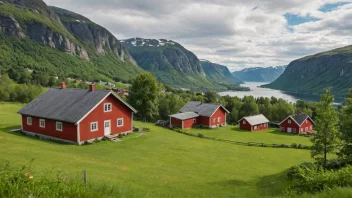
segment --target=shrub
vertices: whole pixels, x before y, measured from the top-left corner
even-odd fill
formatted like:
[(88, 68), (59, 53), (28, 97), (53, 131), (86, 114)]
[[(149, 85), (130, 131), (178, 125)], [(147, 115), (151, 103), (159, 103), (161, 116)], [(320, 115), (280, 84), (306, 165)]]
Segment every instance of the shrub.
[(291, 148), (297, 148), (297, 144), (296, 143), (292, 143), (291, 146)]
[(124, 136), (121, 134), (122, 133), (118, 134), (118, 138), (122, 138)]
[(202, 138), (206, 137), (203, 135), (205, 134), (198, 133), (197, 137)]

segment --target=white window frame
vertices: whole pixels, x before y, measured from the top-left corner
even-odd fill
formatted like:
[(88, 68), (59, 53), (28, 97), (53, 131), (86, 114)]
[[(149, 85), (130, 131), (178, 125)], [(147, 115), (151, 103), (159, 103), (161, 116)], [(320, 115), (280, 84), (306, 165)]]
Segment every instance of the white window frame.
[(213, 118), (213, 123), (216, 123), (216, 118)]
[(308, 119), (306, 119), (305, 123), (306, 121), (306, 125), (308, 123)]
[[(112, 103), (104, 103), (104, 112), (111, 112), (112, 110)], [(107, 108), (108, 107), (110, 108)]]
[(243, 120), (243, 124), (246, 124), (246, 120)]
[(27, 125), (32, 125), (32, 117), (27, 117)]
[(218, 117), (218, 122), (221, 122), (221, 117)]
[(264, 127), (267, 127), (267, 125), (268, 124), (264, 123)]
[(312, 128), (314, 127), (310, 126), (310, 130), (314, 129)]
[(291, 124), (291, 119), (288, 119), (288, 124)]
[[(124, 119), (122, 118), (118, 118), (117, 121), (117, 127), (123, 127), (124, 125)], [(122, 121), (122, 124), (120, 125), (119, 126), (119, 121)]]
[(254, 126), (254, 130), (257, 130), (259, 128), (256, 126)]
[[(39, 119), (39, 127), (41, 128), (45, 128), (45, 119)], [(43, 121), (43, 126), (42, 124)]]
[(308, 127), (305, 127), (305, 131), (308, 131)]
[[(93, 132), (98, 131), (98, 122), (91, 122), (90, 125), (90, 131)], [(95, 129), (93, 129), (93, 125), (96, 125)]]
[[(63, 123), (61, 122), (56, 121), (56, 131), (63, 131)], [(61, 129), (58, 128), (58, 125), (61, 125)]]
[(193, 123), (196, 123), (196, 119), (193, 119)]

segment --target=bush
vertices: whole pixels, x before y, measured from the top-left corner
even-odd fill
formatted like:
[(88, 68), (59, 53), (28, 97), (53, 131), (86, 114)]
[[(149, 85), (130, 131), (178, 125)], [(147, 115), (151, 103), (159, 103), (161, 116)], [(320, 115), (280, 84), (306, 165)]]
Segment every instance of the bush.
[(205, 134), (198, 133), (197, 137), (202, 138), (206, 137), (203, 135)]
[(297, 148), (297, 144), (296, 143), (292, 143), (291, 146), (291, 148)]

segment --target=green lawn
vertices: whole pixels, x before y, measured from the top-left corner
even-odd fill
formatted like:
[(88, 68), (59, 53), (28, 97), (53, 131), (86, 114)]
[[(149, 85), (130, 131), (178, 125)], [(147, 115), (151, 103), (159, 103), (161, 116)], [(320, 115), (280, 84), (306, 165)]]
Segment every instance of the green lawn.
[(293, 134), (284, 133), (280, 132), (278, 128), (271, 128), (267, 130), (263, 131), (254, 132), (242, 130), (237, 126), (233, 126), (229, 125), (229, 126), (212, 129), (188, 129), (184, 131), (196, 134), (200, 133), (208, 137), (214, 137), (220, 139), (237, 141), (242, 142), (254, 142), (270, 144), (285, 144), (290, 145), (293, 143), (305, 145), (311, 145), (310, 138)]
[[(124, 138), (122, 142), (117, 143), (111, 142), (102, 142), (91, 145), (81, 146), (60, 144), (48, 141), (44, 141), (17, 134), (9, 133), (9, 129), (19, 127), (20, 117), (15, 112), (23, 106), (19, 104), (0, 103), (0, 159), (9, 161), (13, 164), (21, 165), (35, 158), (33, 165), (35, 171), (50, 170), (62, 170), (73, 176), (81, 175), (83, 170), (87, 170), (88, 182), (93, 183), (106, 183), (116, 186), (124, 197), (269, 197), (284, 197), (282, 191), (286, 188), (287, 184), (284, 173), (291, 166), (311, 160), (309, 151), (297, 149), (265, 148), (242, 146), (202, 139), (181, 134), (146, 123), (135, 122), (136, 126), (148, 127), (152, 130), (144, 135), (137, 134)], [(291, 138), (286, 136), (267, 133), (268, 137)], [(214, 133), (227, 129), (232, 128), (222, 128), (214, 131)], [(250, 136), (256, 134), (243, 133), (242, 137), (246, 134)], [(201, 130), (202, 133), (210, 133), (210, 131)], [(235, 131), (228, 131), (235, 133), (242, 133)]]

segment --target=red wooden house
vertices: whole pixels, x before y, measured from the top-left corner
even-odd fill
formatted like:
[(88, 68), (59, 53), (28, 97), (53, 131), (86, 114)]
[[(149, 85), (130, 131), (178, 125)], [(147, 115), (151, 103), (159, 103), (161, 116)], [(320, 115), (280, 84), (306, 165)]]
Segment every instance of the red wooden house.
[(245, 117), (238, 121), (240, 129), (244, 130), (253, 131), (257, 131), (266, 130), (268, 129), (268, 125), (269, 121), (264, 115), (261, 114), (259, 115)]
[(90, 85), (90, 89), (76, 89), (66, 88), (66, 84), (62, 83), (61, 88), (51, 88), (40, 96), (32, 101), (18, 112), (22, 117), (22, 131), (30, 135), (38, 135), (43, 138), (78, 144), (82, 144), (86, 141), (92, 141), (96, 139), (100, 139), (106, 136), (112, 136), (124, 133), (129, 133), (132, 131), (133, 113), (137, 112), (135, 109), (121, 99), (117, 94), (112, 91), (104, 90), (95, 90), (95, 85)]
[(170, 115), (170, 127), (179, 127), (183, 129), (186, 128), (191, 128), (195, 126), (201, 126), (210, 128), (214, 128), (221, 125), (222, 126), (226, 125), (226, 114), (230, 112), (220, 104), (203, 103), (201, 102), (191, 101), (182, 108), (178, 114)]
[(288, 117), (280, 123), (280, 126), (281, 132), (294, 133), (299, 133), (297, 134), (304, 133), (309, 133), (313, 132), (313, 127), (315, 124), (314, 122), (308, 115), (304, 114), (296, 114), (298, 115), (293, 115)]

